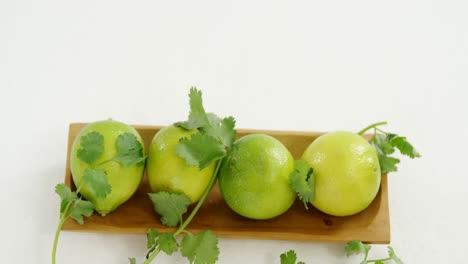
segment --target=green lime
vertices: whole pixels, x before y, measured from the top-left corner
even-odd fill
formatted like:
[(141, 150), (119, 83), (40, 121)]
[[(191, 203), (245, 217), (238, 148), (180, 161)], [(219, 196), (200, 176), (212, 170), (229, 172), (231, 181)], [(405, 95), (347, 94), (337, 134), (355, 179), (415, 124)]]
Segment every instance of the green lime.
[(223, 162), (219, 174), (219, 184), (222, 195), (225, 201), (230, 208), (237, 213), (245, 217), (253, 219), (268, 219), (276, 217), (288, 210), (295, 200), (295, 194), (290, 187), (289, 182), (289, 177), (294, 168), (294, 159), (290, 153), (283, 144), (271, 136), (260, 134), (254, 134), (243, 137), (234, 143), (232, 150)]

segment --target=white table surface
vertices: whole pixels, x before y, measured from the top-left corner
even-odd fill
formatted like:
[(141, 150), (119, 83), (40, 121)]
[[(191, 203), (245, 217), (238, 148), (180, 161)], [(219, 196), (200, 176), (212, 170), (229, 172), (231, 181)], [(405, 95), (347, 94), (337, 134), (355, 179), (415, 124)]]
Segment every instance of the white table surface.
[[(388, 130), (407, 135), (424, 157), (414, 161), (403, 159), (398, 172), (389, 176), (392, 245), (406, 263), (466, 263), (466, 237), (468, 233), (468, 178), (466, 174), (468, 122), (467, 117), (468, 59), (468, 5), (466, 1), (137, 1), (4, 1), (0, 2), (0, 110), (1, 130), (0, 217), (1, 241), (0, 258), (2, 263), (49, 263), (53, 236), (58, 221), (59, 199), (54, 193), (54, 186), (63, 180), (64, 173), (68, 124), (112, 118), (132, 124), (164, 125), (185, 119), (188, 111), (187, 95), (190, 85), (196, 85), (204, 92), (205, 106), (209, 111), (237, 117), (238, 128), (320, 131), (339, 130), (357, 130), (375, 121), (388, 120)], [(342, 244), (310, 242), (221, 239), (219, 263), (279, 263), (279, 254), (293, 248), (308, 263), (360, 263), (357, 258), (345, 258)], [(59, 240), (58, 263), (126, 263), (129, 256), (143, 257), (145, 253), (145, 237), (140, 235), (94, 234), (63, 232)], [(177, 254), (171, 257), (160, 255), (155, 263), (187, 263)], [(373, 256), (385, 256), (386, 247), (374, 246)]]

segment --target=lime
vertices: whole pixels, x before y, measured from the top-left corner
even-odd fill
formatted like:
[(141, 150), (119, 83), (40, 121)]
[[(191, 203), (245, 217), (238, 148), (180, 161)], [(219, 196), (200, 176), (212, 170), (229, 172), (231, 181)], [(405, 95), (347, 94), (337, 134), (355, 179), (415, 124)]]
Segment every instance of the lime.
[(356, 214), (368, 207), (377, 195), (380, 185), (381, 177), (379, 163), (377, 155), (374, 149), (363, 137), (351, 132), (333, 132), (322, 135), (310, 144), (303, 154), (302, 159), (306, 160), (310, 166), (314, 169), (315, 179), (315, 196), (312, 203), (316, 208), (328, 214), (336, 216), (344, 216)]
[(230, 208), (237, 213), (245, 217), (253, 219), (268, 219), (273, 218), (287, 211), (293, 203), (295, 199), (295, 194), (290, 187), (289, 182), (289, 177), (294, 168), (294, 159), (290, 153), (283, 144), (271, 136), (260, 134), (254, 134), (243, 137), (235, 142), (231, 151), (228, 156), (224, 160), (219, 173), (219, 182), (220, 190), (225, 201)]
[[(79, 186), (85, 169), (90, 168), (101, 169), (106, 172), (107, 180), (112, 189), (110, 194), (103, 200), (96, 199), (84, 184), (80, 192), (84, 197), (95, 205), (95, 210), (101, 214), (106, 214), (114, 210), (120, 205), (129, 199), (136, 191), (142, 179), (144, 170), (144, 163), (141, 163), (126, 167), (115, 160), (111, 160), (117, 155), (117, 147), (116, 143), (119, 136), (125, 133), (129, 133), (135, 136), (142, 146), (144, 146), (141, 137), (134, 128), (126, 124), (112, 120), (105, 120), (91, 123), (82, 129), (76, 137), (73, 143), (71, 153), (71, 169), (73, 180), (76, 186)], [(103, 136), (104, 142), (104, 150), (97, 160), (92, 163), (93, 167), (79, 159), (77, 154), (81, 144), (82, 137), (92, 132), (98, 132)]]
[(207, 186), (216, 166), (216, 162), (201, 170), (195, 166), (187, 165), (186, 161), (176, 153), (175, 148), (181, 139), (185, 137), (190, 138), (192, 134), (197, 133), (197, 130), (186, 130), (182, 128), (171, 125), (160, 130), (154, 137), (150, 145), (147, 163), (147, 174), (151, 188), (154, 192), (165, 191), (176, 193), (183, 193), (190, 199), (192, 203), (197, 202), (200, 198)]

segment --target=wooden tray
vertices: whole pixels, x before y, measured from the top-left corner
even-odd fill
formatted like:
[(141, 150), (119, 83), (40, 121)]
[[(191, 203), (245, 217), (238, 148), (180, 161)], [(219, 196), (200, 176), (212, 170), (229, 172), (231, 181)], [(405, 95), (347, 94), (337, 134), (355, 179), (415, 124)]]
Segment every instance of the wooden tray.
[[(252, 220), (241, 217), (230, 210), (221, 197), (218, 186), (214, 187), (201, 208), (188, 227), (191, 232), (197, 232), (209, 229), (219, 236), (224, 237), (249, 239), (302, 240), (316, 241), (345, 242), (356, 239), (369, 243), (376, 243), (383, 244), (390, 243), (390, 231), (387, 180), (387, 176), (383, 174), (380, 190), (376, 198), (368, 208), (357, 215), (345, 217), (335, 217), (327, 215), (309, 206), (309, 210), (305, 210), (302, 203), (298, 201), (284, 214), (274, 219), (268, 220)], [(139, 189), (131, 199), (122, 205), (115, 211), (104, 217), (96, 214), (85, 220), (85, 225), (80, 225), (70, 219), (62, 228), (66, 230), (93, 232), (132, 233), (145, 233), (150, 228), (156, 228), (162, 231), (171, 231), (176, 229), (166, 227), (161, 224), (158, 216), (154, 213), (151, 202), (146, 194), (151, 191), (145, 175)], [(238, 137), (254, 133), (262, 133), (270, 135), (281, 141), (291, 152), (295, 159), (300, 157), (307, 146), (322, 133), (312, 132), (293, 132), (238, 129)], [(70, 124), (65, 179), (65, 183), (73, 188), (70, 167), (70, 152), (73, 141), (78, 133), (86, 124), (80, 123)], [(154, 134), (162, 127), (156, 126), (134, 126), (143, 138), (147, 151)]]

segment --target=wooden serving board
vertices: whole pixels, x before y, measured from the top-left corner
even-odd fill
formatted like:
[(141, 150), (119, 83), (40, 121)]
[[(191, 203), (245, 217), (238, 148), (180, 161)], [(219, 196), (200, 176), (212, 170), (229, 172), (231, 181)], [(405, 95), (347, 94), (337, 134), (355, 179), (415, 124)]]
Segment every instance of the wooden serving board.
[[(269, 220), (252, 220), (242, 217), (231, 211), (222, 199), (217, 184), (212, 190), (198, 213), (187, 228), (194, 233), (209, 229), (219, 236), (232, 238), (317, 241), (346, 242), (356, 239), (364, 242), (384, 244), (390, 243), (390, 229), (388, 199), (387, 176), (383, 174), (380, 190), (375, 200), (367, 209), (356, 215), (345, 217), (334, 217), (323, 213), (310, 206), (306, 211), (301, 201), (296, 201), (288, 211), (279, 217)], [(151, 191), (145, 175), (141, 184), (134, 196), (115, 211), (104, 217), (96, 214), (86, 219), (84, 225), (80, 225), (71, 219), (66, 222), (62, 229), (67, 230), (90, 232), (137, 233), (143, 234), (150, 228), (156, 228), (163, 232), (176, 230), (164, 226), (160, 223), (159, 218), (153, 211), (152, 204), (147, 195)], [(276, 138), (285, 145), (296, 159), (300, 157), (307, 146), (314, 140), (323, 133), (311, 132), (294, 132), (238, 129), (238, 138), (248, 134), (259, 133), (267, 134)], [(69, 133), (65, 183), (74, 189), (70, 168), (70, 153), (72, 144), (77, 134), (87, 124), (79, 123), (72, 123), (69, 128)], [(156, 126), (134, 126), (143, 138), (146, 151), (154, 135), (162, 127)]]

